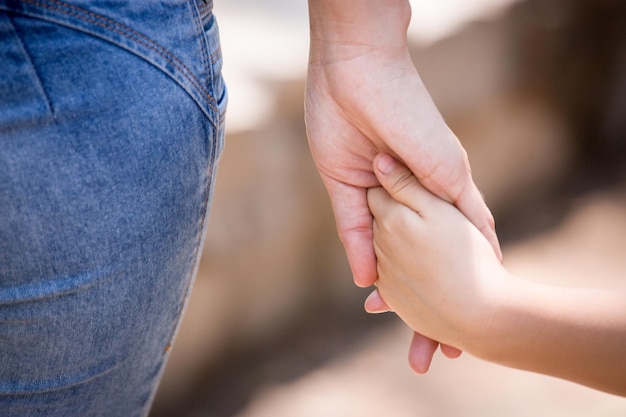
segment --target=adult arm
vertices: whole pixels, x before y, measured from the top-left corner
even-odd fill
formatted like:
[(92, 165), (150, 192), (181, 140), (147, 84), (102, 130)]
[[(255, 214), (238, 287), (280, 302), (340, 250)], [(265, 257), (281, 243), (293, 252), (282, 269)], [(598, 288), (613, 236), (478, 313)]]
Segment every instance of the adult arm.
[[(372, 241), (372, 217), (366, 202), (366, 189), (379, 184), (372, 170), (373, 157), (380, 151), (389, 152), (405, 163), (429, 190), (455, 205), (485, 234), (497, 256), (501, 256), (494, 228), (493, 219), (472, 179), (465, 151), (444, 121), (423, 84), (413, 64), (408, 50), (406, 33), (411, 13), (408, 0), (309, 0), (310, 30), (310, 57), (306, 89), (305, 114), (308, 137), (313, 157), (331, 199), (340, 238), (344, 245), (355, 282), (364, 287), (372, 285), (377, 280), (376, 261)], [(411, 364), (416, 371), (425, 372), (438, 345), (435, 341), (415, 333), (411, 347)], [(460, 351), (442, 345), (443, 353), (451, 357), (459, 356)]]
[(408, 50), (406, 33), (410, 18), (410, 6), (407, 0), (309, 0), (310, 30), (310, 58), (306, 88), (305, 117), (312, 154), (331, 199), (340, 238), (345, 247), (355, 281), (360, 286), (371, 286), (377, 279), (371, 232), (372, 218), (366, 203), (366, 189), (379, 184), (371, 169), (374, 156), (381, 151), (389, 152), (405, 163), (429, 190), (458, 207), (486, 235), (499, 257), (500, 251), (494, 229), (493, 219), (472, 179), (466, 155), (458, 140), (445, 123), (414, 67)]

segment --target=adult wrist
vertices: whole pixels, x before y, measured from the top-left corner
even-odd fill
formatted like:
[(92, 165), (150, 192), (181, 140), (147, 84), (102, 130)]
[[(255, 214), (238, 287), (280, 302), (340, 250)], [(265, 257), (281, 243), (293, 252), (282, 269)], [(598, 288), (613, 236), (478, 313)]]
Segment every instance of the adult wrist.
[(316, 61), (328, 51), (336, 53), (338, 49), (347, 53), (361, 50), (406, 48), (406, 34), (411, 14), (410, 3), (406, 0), (309, 0), (309, 11), (311, 46), (311, 60)]

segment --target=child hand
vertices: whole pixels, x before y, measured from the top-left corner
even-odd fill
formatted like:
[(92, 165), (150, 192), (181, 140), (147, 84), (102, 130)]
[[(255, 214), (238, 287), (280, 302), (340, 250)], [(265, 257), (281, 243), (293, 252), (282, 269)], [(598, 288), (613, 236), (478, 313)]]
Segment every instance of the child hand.
[[(414, 332), (409, 349), (409, 362), (412, 369), (416, 372), (420, 374), (426, 373), (428, 370), (435, 352), (440, 347), (442, 353), (447, 357), (451, 359), (459, 357), (463, 351), (449, 345), (442, 344), (419, 333)], [(393, 311), (380, 296), (378, 290), (374, 290), (368, 297), (365, 302), (365, 307), (366, 311), (373, 314)]]
[[(382, 298), (411, 328), (427, 337), (465, 350), (474, 348), (474, 343), (480, 343), (481, 332), (497, 309), (499, 293), (505, 276), (505, 271), (489, 242), (479, 231), (457, 208), (435, 196), (425, 189), (411, 172), (388, 155), (383, 154), (375, 157), (375, 174), (384, 188), (373, 188), (368, 191), (368, 203), (374, 218), (374, 245), (377, 258), (378, 290)], [(372, 297), (369, 304), (377, 304), (376, 297)]]
[(424, 340), (436, 340), (443, 344), (460, 348), (482, 359), (508, 366), (554, 376), (620, 395), (626, 395), (626, 363), (623, 352), (626, 341), (626, 290), (622, 288), (583, 288), (552, 286), (519, 279), (505, 270), (486, 238), (452, 205), (438, 198), (422, 187), (409, 170), (386, 154), (375, 158), (375, 173), (384, 188), (376, 188), (368, 190), (368, 203), (374, 219), (373, 230), (378, 276), (377, 291), (367, 299), (366, 309), (382, 310), (386, 307), (396, 312), (421, 338), (411, 346), (410, 358), (423, 357)]

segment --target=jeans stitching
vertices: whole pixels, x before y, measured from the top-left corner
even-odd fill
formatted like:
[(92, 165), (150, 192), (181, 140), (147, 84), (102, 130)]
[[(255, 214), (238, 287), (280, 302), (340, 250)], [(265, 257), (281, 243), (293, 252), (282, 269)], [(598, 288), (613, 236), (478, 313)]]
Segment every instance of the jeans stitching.
[(30, 382), (12, 381), (0, 381), (0, 398), (6, 396), (25, 395), (29, 395), (47, 393), (77, 387), (90, 381), (104, 376), (114, 371), (123, 364), (114, 359), (109, 359), (101, 365), (97, 367), (78, 374), (68, 376), (66, 375), (55, 379), (45, 380), (39, 380)]
[(208, 70), (212, 73), (212, 68), (209, 68), (209, 60), (207, 57), (208, 44), (207, 43), (204, 34), (201, 17), (199, 10), (197, 10), (196, 5), (192, 4), (191, 8), (194, 15), (194, 21), (197, 33), (200, 37), (201, 47), (200, 46), (201, 52), (201, 56), (203, 67)]
[[(116, 21), (70, 4), (55, 0), (48, 0), (48, 4), (41, 1), (33, 0), (21, 0), (23, 2), (57, 11), (93, 24), (114, 32), (138, 43), (156, 53), (179, 70), (182, 76), (188, 79), (193, 86), (202, 92), (205, 98), (209, 100), (208, 104), (211, 109), (217, 113), (219, 113), (216, 100), (208, 92), (195, 76), (181, 61), (162, 46), (138, 32)], [(70, 9), (65, 11), (63, 8)]]
[(23, 52), (24, 55), (33, 71), (37, 84), (38, 88), (40, 89), (47, 108), (50, 113), (54, 115), (54, 110), (48, 95), (44, 87), (40, 76), (38, 72), (36, 67), (33, 62), (31, 56), (21, 38), (17, 30), (14, 25), (11, 15), (8, 13), (6, 14), (8, 23), (11, 27), (18, 43)]
[(219, 47), (211, 54), (210, 59), (211, 65), (215, 65), (215, 64), (221, 57), (221, 47)]

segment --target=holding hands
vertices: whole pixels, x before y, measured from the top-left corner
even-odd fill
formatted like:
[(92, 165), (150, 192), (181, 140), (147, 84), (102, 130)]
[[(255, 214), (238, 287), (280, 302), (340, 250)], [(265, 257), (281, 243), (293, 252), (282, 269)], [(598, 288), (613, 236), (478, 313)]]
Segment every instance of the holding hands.
[(340, 237), (345, 247), (356, 284), (369, 287), (376, 281), (376, 269), (371, 236), (372, 219), (366, 200), (366, 189), (380, 184), (371, 167), (376, 153), (385, 152), (394, 155), (406, 165), (431, 192), (456, 205), (486, 236), (499, 255), (499, 248), (492, 217), (473, 181), (464, 149), (446, 124), (423, 84), (412, 62), (407, 44), (406, 31), (411, 16), (408, 0), (310, 0), (311, 43), (305, 102), (305, 119), (310, 146), (315, 162), (330, 196)]
[[(368, 190), (368, 202), (374, 217), (373, 232), (378, 274), (377, 288), (366, 301), (366, 309), (370, 312), (394, 311), (412, 328), (424, 336), (464, 350), (480, 358), (504, 365), (554, 376), (620, 395), (626, 395), (626, 359), (623, 354), (626, 343), (626, 288), (572, 288), (544, 285), (520, 279), (505, 270), (486, 239), (470, 221), (455, 207), (426, 190), (408, 169), (387, 154), (375, 158), (375, 173), (383, 187)], [(411, 352), (410, 358), (414, 367), (415, 354)]]
[(493, 219), (473, 181), (465, 151), (445, 123), (421, 81), (409, 54), (406, 33), (411, 14), (408, 0), (309, 0), (311, 45), (304, 113), (312, 155), (331, 199), (340, 238), (344, 245), (356, 284), (365, 287), (377, 284), (377, 290), (365, 301), (368, 312), (395, 311), (415, 332), (409, 355), (412, 368), (425, 373), (440, 342), (443, 353), (453, 358), (463, 350), (493, 362), (563, 378), (626, 396), (626, 289), (582, 289), (550, 287), (518, 279), (503, 269)]
[[(404, 163), (432, 193), (457, 206), (485, 236), (498, 257), (500, 252), (491, 214), (472, 180), (466, 154), (456, 137), (447, 126), (423, 84), (413, 64), (408, 50), (406, 33), (410, 17), (410, 7), (407, 0), (308, 0), (311, 31), (310, 53), (305, 102), (305, 117), (308, 137), (313, 157), (330, 197), (340, 238), (345, 248), (356, 284), (365, 287), (373, 285), (378, 278), (372, 236), (372, 217), (367, 202), (367, 189), (380, 185), (372, 167), (373, 159), (380, 152), (390, 153)], [(412, 365), (421, 373), (426, 370), (438, 343), (416, 333), (411, 348)], [(443, 347), (447, 356), (459, 356), (460, 350)]]
[(425, 336), (464, 350), (474, 350), (474, 344), (479, 343), (483, 332), (496, 313), (502, 288), (507, 282), (507, 273), (484, 235), (455, 207), (426, 190), (409, 170), (386, 153), (376, 156), (374, 163), (376, 175), (383, 187), (372, 188), (368, 192), (368, 203), (374, 217), (373, 230), (378, 275), (377, 288), (366, 301), (366, 310), (373, 313), (389, 311), (384, 299), (408, 325)]

